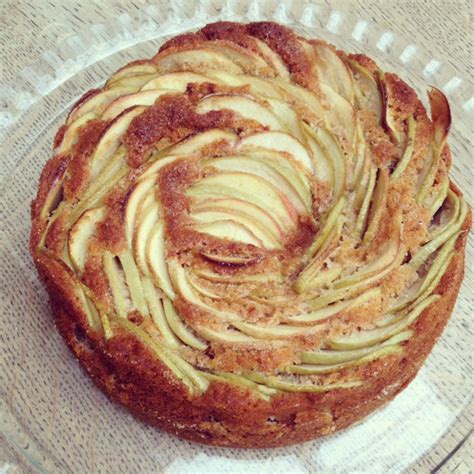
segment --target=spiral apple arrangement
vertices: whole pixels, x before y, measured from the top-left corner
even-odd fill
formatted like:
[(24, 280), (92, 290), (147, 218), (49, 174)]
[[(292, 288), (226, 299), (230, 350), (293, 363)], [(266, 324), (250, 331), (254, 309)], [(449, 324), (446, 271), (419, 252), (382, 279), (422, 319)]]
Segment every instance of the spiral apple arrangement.
[(32, 251), (45, 280), (58, 272), (57, 293), (63, 285), (73, 289), (73, 302), (85, 316), (87, 334), (106, 343), (124, 332), (133, 335), (184, 385), (191, 397), (205, 393), (215, 381), (228, 383), (267, 401), (281, 392), (322, 392), (351, 389), (367, 383), (356, 370), (381, 359), (402, 358), (417, 318), (440, 298), (436, 289), (450, 265), (469, 207), (447, 178), (450, 161), (446, 140), (450, 125), (450, 111), (445, 96), (435, 88), (430, 91), (431, 121), (413, 91), (393, 74), (385, 74), (365, 56), (348, 55), (323, 42), (304, 39), (277, 25), (261, 23), (242, 25), (219, 23), (168, 41), (152, 59), (131, 63), (112, 75), (103, 88), (91, 91), (76, 103), (56, 138), (55, 154), (44, 170), (33, 214)]

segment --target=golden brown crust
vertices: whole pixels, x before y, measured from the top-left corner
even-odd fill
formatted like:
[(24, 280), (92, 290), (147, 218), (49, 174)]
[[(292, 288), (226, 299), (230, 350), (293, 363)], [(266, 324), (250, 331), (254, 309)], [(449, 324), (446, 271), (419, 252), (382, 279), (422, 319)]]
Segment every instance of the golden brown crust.
[[(353, 424), (395, 397), (415, 376), (450, 317), (463, 276), (466, 238), (472, 224), (469, 210), (454, 245), (454, 254), (432, 294), (441, 295), (435, 304), (429, 305), (409, 327), (414, 334), (399, 344), (403, 351), (310, 379), (317, 384), (354, 381), (359, 385), (318, 392), (296, 392), (276, 391), (269, 397), (259, 397), (254, 391), (210, 375), (224, 371), (241, 374), (247, 371), (271, 375), (300, 361), (300, 351), (323, 347), (330, 336), (374, 328), (374, 313), (387, 306), (388, 296), (381, 298), (340, 322), (328, 323), (323, 332), (296, 336), (273, 345), (260, 343), (236, 349), (227, 343), (211, 341), (202, 353), (188, 348), (180, 349), (182, 358), (209, 376), (209, 386), (201, 393), (191, 392), (170, 367), (150, 347), (111, 318), (107, 324), (93, 324), (84, 309), (83, 295), (94, 295), (97, 313), (106, 320), (114, 311), (114, 296), (102, 260), (105, 252), (117, 256), (127, 249), (124, 225), (127, 203), (152, 155), (195, 135), (213, 129), (231, 131), (238, 140), (269, 128), (226, 109), (197, 113), (196, 107), (202, 99), (214, 96), (251, 95), (249, 86), (232, 86), (205, 82), (188, 84), (183, 94), (166, 93), (131, 120), (121, 138), (127, 171), (102, 201), (103, 216), (88, 244), (88, 257), (80, 271), (63, 260), (72, 225), (89, 207), (74, 209), (87, 192), (91, 176), (89, 164), (102, 137), (138, 106), (127, 107), (112, 119), (93, 118), (79, 128), (74, 142), (65, 152), (60, 151), (45, 165), (32, 209), (31, 255), (49, 294), (52, 310), (59, 331), (94, 382), (111, 398), (143, 420), (180, 437), (210, 445), (251, 448), (284, 446), (322, 436)], [(201, 156), (227, 156), (233, 152), (226, 141), (210, 145), (186, 159), (177, 159), (162, 168), (156, 180), (155, 198), (160, 204), (167, 239), (166, 256), (178, 260), (183, 266), (214, 271), (216, 275), (245, 277), (274, 271), (293, 283), (301, 267), (300, 263), (322, 224), (320, 219), (329, 209), (328, 191), (321, 182), (314, 182), (312, 214), (294, 213), (295, 229), (282, 235), (282, 250), (273, 250), (222, 239), (194, 230), (188, 213), (193, 203), (185, 191), (204, 177), (212, 176), (215, 171), (200, 167)], [(411, 115), (418, 121), (413, 156), (403, 181), (392, 183), (380, 216), (386, 225), (375, 231), (371, 245), (345, 249), (333, 263), (357, 263), (375, 258), (397, 230), (398, 218), (404, 220), (403, 243), (406, 259), (426, 243), (431, 216), (411, 195), (421, 173), (430, 174), (424, 167), (435, 128), (414, 91), (394, 74), (383, 74), (371, 59), (358, 54), (348, 56), (368, 70), (381, 89), (391, 115), (383, 118), (384, 128), (373, 110), (361, 110), (358, 116), (380, 180), (388, 181), (410, 140), (400, 141), (397, 134), (407, 134)], [(260, 42), (264, 42), (287, 68), (291, 81), (321, 97), (320, 82), (302, 39), (281, 25), (261, 22), (244, 26), (225, 21), (169, 40), (151, 61), (136, 61), (118, 71), (126, 74), (128, 66), (151, 67), (165, 57), (213, 42), (217, 47), (232, 45), (237, 53), (249, 51), (271, 64)], [(243, 294), (219, 283), (212, 288), (232, 294), (233, 302), (212, 303), (217, 311), (239, 310), (245, 322), (289, 321), (278, 303), (271, 305), (249, 285)], [(189, 327), (207, 326), (220, 330), (220, 319), (178, 293), (172, 304)], [(379, 284), (385, 295), (401, 295), (411, 276), (395, 272)], [(437, 189), (446, 178), (452, 156), (443, 141), (433, 185)], [(220, 265), (205, 256), (210, 253), (227, 256), (240, 255), (254, 259), (249, 266)], [(271, 296), (289, 293), (301, 304), (292, 286), (267, 284), (261, 288)], [(68, 120), (89, 100), (99, 97), (107, 88), (88, 91), (72, 108)], [(152, 325), (136, 307), (125, 316), (133, 325), (146, 328)], [(61, 149), (71, 124), (61, 127), (55, 138), (55, 150)], [(61, 193), (47, 206), (50, 193), (62, 181)], [(349, 150), (350, 144), (346, 136), (340, 136), (342, 149)], [(305, 104), (294, 108), (306, 120)], [(450, 182), (452, 192), (461, 197), (460, 191)], [(158, 341), (163, 341), (158, 330), (151, 328), (149, 334), (158, 333)], [(265, 100), (254, 97), (256, 103), (267, 105)], [(54, 214), (58, 200), (62, 212)], [(329, 46), (341, 58), (347, 57)], [(113, 336), (107, 335), (111, 323)]]

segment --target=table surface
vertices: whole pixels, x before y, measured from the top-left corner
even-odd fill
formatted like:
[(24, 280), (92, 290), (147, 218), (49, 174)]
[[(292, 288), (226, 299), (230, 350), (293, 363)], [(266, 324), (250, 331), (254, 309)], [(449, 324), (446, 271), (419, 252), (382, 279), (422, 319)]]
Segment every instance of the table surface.
[[(101, 22), (111, 17), (140, 8), (149, 2), (138, 0), (130, 1), (120, 0), (0, 0), (0, 85), (12, 81), (18, 71), (36, 61), (43, 52), (53, 48), (65, 38), (79, 32), (91, 24)], [(454, 67), (462, 77), (473, 77), (472, 22), (474, 11), (474, 2), (467, 0), (317, 0), (337, 9), (348, 10), (354, 14), (370, 18), (379, 24), (399, 33)], [(412, 466), (411, 472), (469, 473), (474, 471), (474, 438), (472, 434), (474, 412), (472, 402), (461, 416), (433, 449)], [(6, 459), (16, 459), (21, 469), (29, 470), (6, 445), (0, 441), (0, 472), (14, 472), (1, 469)]]

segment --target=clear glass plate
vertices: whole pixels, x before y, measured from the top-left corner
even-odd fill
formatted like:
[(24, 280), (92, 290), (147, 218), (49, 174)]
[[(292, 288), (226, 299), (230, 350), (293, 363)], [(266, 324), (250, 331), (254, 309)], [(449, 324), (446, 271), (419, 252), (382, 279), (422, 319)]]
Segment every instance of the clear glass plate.
[(337, 471), (399, 472), (407, 468), (432, 448), (466, 406), (474, 390), (472, 374), (473, 240), (469, 241), (465, 280), (452, 319), (425, 365), (413, 383), (391, 403), (358, 425), (327, 438), (283, 449), (249, 451), (209, 448), (182, 441), (142, 424), (99, 392), (80, 368), (56, 332), (48, 308), (46, 295), (38, 280), (27, 249), (30, 226), (29, 207), (36, 190), (40, 171), (50, 156), (53, 137), (71, 105), (85, 90), (100, 85), (109, 74), (133, 59), (150, 57), (167, 37), (222, 19), (238, 21), (273, 20), (290, 26), (303, 36), (324, 38), (347, 51), (364, 53), (374, 58), (383, 69), (396, 72), (419, 92), (423, 100), (428, 83), (442, 89), (450, 99), (454, 121), (449, 141), (454, 157), (452, 176), (473, 203), (471, 135), (474, 111), (473, 85), (448, 66), (392, 32), (383, 30), (368, 20), (315, 4), (304, 4), (290, 2), (216, 1), (210, 2), (176, 1), (169, 7), (155, 5), (140, 10), (136, 16), (123, 15), (64, 40), (55, 50), (46, 52), (37, 63), (21, 72), (14, 84), (0, 90), (0, 141), (2, 149), (0, 224), (1, 246), (2, 328), (0, 333), (1, 377), (1, 426), (11, 456), (9, 467), (16, 463), (45, 472), (151, 472), (184, 473), (234, 472), (259, 473)]

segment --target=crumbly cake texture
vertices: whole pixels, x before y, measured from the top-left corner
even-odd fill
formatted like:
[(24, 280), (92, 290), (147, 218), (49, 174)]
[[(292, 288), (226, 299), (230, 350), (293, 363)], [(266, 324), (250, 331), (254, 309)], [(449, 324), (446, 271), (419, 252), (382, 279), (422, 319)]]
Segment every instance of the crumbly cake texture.
[(413, 90), (396, 75), (385, 73), (367, 56), (347, 54), (322, 41), (299, 37), (292, 30), (272, 22), (240, 24), (222, 21), (168, 40), (153, 58), (129, 63), (110, 77), (103, 88), (89, 91), (75, 104), (55, 137), (54, 154), (43, 170), (36, 199), (32, 204), (31, 254), (48, 292), (57, 328), (90, 377), (110, 397), (144, 421), (183, 438), (211, 445), (252, 448), (283, 446), (329, 434), (364, 418), (403, 390), (415, 376), (450, 317), (463, 276), (465, 245), (472, 213), (448, 175), (451, 159), (447, 138), (451, 122), (448, 101), (438, 89), (430, 90), (431, 120)]

